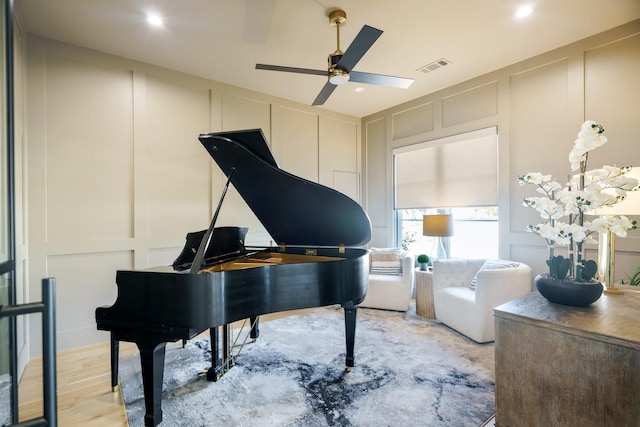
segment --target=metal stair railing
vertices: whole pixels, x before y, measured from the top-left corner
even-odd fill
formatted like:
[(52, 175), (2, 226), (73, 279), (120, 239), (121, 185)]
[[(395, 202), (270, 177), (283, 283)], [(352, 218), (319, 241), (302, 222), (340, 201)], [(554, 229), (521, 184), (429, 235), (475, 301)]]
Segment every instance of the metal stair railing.
[(30, 303), (8, 306), (0, 306), (0, 318), (37, 313), (42, 313), (42, 346), (43, 368), (43, 416), (9, 425), (3, 427), (57, 427), (56, 364), (56, 337), (55, 314), (55, 278), (44, 278), (42, 282), (42, 302)]

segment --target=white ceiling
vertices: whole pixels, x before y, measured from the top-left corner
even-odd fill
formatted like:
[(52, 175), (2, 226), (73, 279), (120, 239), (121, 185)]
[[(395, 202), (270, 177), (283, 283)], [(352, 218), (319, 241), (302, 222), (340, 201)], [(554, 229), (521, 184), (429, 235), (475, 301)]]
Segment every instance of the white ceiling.
[[(640, 0), (287, 0), (16, 0), (16, 9), (26, 31), (70, 43), (276, 96), (310, 105), (325, 83), (324, 77), (259, 70), (254, 65), (260, 63), (326, 70), (327, 55), (336, 49), (336, 30), (328, 24), (328, 11), (339, 7), (347, 13), (348, 22), (341, 30), (341, 49), (345, 50), (364, 24), (384, 30), (383, 34), (353, 69), (359, 71), (415, 78), (409, 90), (366, 85), (363, 93), (355, 93), (356, 83), (349, 83), (337, 88), (322, 108), (361, 117), (374, 113), (631, 21), (640, 18)], [(452, 64), (427, 74), (416, 70), (441, 58), (449, 60)], [(166, 20), (159, 29), (147, 25), (145, 14), (152, 11), (162, 14)], [(526, 2), (534, 7), (533, 13), (522, 21), (514, 17), (516, 9)]]

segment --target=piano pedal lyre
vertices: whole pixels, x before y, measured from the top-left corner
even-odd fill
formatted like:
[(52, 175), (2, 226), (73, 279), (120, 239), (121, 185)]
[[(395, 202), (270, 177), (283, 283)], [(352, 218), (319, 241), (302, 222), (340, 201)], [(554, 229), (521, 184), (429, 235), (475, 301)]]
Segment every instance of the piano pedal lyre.
[[(230, 324), (222, 327), (223, 335), (222, 345), (223, 347), (223, 357), (218, 360), (218, 350), (217, 346), (219, 341), (217, 329), (210, 329), (210, 340), (212, 360), (212, 366), (207, 369), (206, 374), (207, 381), (215, 382), (219, 379), (234, 366), (236, 361), (249, 338), (255, 343), (259, 335), (259, 316), (249, 318), (249, 331), (245, 334), (243, 342), (238, 345), (238, 341), (247, 324), (247, 319), (244, 320), (240, 329), (233, 340), (233, 332)], [(237, 348), (237, 352), (233, 355), (233, 350)]]
[(207, 381), (211, 382), (215, 382), (224, 376), (224, 374), (228, 372), (235, 364), (235, 356), (230, 356), (228, 360), (220, 365), (216, 366), (212, 366), (207, 369), (205, 373)]

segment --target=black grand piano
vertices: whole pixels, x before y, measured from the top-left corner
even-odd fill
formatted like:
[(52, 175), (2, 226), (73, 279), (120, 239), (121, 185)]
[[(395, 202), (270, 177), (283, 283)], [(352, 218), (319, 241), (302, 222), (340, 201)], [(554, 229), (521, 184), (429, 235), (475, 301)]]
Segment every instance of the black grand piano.
[[(112, 385), (117, 386), (118, 341), (135, 342), (140, 352), (145, 400), (145, 426), (155, 426), (162, 421), (161, 400), (166, 343), (190, 339), (209, 329), (211, 335), (212, 367), (206, 377), (214, 382), (229, 364), (228, 357), (218, 358), (219, 332), (224, 334), (223, 353), (228, 350), (228, 324), (243, 319), (257, 319), (259, 315), (290, 310), (340, 304), (345, 311), (346, 367), (354, 367), (354, 342), (357, 306), (365, 297), (368, 287), (368, 251), (357, 247), (370, 241), (371, 228), (368, 216), (354, 200), (334, 190), (280, 170), (260, 129), (242, 131), (202, 134), (198, 138), (229, 180), (208, 230), (188, 234), (185, 247), (173, 266), (146, 270), (119, 270), (115, 276), (119, 294), (113, 306), (96, 308), (97, 329), (111, 332), (112, 356)], [(272, 247), (248, 247), (244, 245), (245, 227), (214, 227), (229, 183), (234, 186), (277, 244)], [(251, 337), (257, 337), (257, 320), (252, 326)]]

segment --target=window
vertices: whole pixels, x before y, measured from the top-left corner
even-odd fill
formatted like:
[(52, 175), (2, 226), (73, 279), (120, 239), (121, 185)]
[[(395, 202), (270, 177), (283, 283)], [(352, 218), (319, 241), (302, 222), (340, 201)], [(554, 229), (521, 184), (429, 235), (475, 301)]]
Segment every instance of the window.
[(497, 129), (495, 127), (394, 149), (394, 176), (397, 244), (415, 254), (424, 253), (433, 256), (437, 238), (422, 235), (422, 215), (441, 213), (452, 214), (454, 218), (454, 236), (442, 238), (448, 257), (461, 258), (498, 258), (498, 248), (497, 169), (498, 165), (497, 144)]
[(422, 236), (422, 215), (441, 213), (451, 213), (454, 218), (454, 236), (443, 238), (443, 243), (448, 256), (454, 258), (498, 258), (498, 207), (467, 207), (465, 208), (439, 209), (405, 209), (397, 210), (397, 226), (398, 246), (414, 254), (424, 253), (432, 257), (435, 252), (436, 237)]

